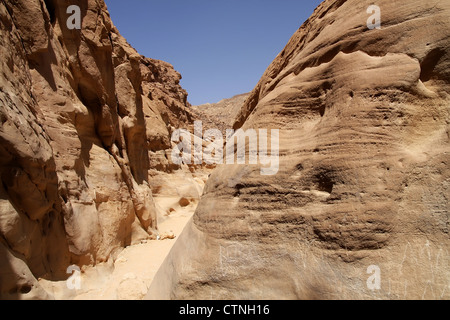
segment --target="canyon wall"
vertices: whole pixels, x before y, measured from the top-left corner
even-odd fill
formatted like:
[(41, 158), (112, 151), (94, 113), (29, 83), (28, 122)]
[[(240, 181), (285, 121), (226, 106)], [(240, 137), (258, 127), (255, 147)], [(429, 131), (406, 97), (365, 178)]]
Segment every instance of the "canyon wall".
[[(157, 215), (148, 173), (169, 172), (178, 168), (169, 162), (171, 131), (192, 122), (187, 111), (187, 94), (179, 84), (181, 77), (170, 64), (140, 56), (119, 33), (112, 23), (104, 0), (1, 0), (0, 6), (0, 178), (0, 299), (16, 299), (51, 298), (38, 283), (37, 279), (61, 280), (67, 278), (66, 269), (71, 264), (84, 265), (106, 261), (125, 246), (147, 239), (155, 238), (157, 233)], [(82, 30), (67, 28), (67, 20), (72, 15), (65, 10), (75, 3), (81, 10)]]
[(243, 93), (227, 99), (224, 99), (216, 103), (209, 103), (197, 106), (191, 106), (190, 111), (196, 118), (202, 120), (203, 126), (206, 130), (211, 129), (218, 129), (222, 132), (226, 132), (226, 130), (232, 128), (237, 115), (241, 112), (242, 107), (249, 95), (249, 93)]
[(449, 202), (450, 172), (449, 168), (450, 54), (450, 2), (443, 0), (430, 3), (416, 0), (398, 1), (379, 0), (377, 4), (381, 10), (381, 29), (369, 29), (367, 8), (372, 3), (356, 0), (325, 0), (300, 28), (266, 71), (237, 117), (234, 127), (245, 129), (280, 129), (280, 171), (274, 176), (261, 176), (258, 165), (224, 165), (217, 168), (209, 179), (193, 220), (177, 243), (153, 282), (148, 298), (203, 299), (450, 299), (449, 283), (450, 279)]

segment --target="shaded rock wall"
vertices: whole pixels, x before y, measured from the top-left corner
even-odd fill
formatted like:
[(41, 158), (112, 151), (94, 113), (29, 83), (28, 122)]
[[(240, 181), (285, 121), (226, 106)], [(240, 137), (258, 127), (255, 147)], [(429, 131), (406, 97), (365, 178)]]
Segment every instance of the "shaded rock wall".
[[(111, 21), (106, 6), (102, 0), (82, 0), (78, 1), (58, 0), (1, 0), (0, 5), (0, 174), (0, 298), (48, 298), (38, 284), (35, 278), (65, 279), (68, 264), (89, 264), (105, 261), (119, 249), (142, 239), (152, 237), (157, 227), (155, 206), (149, 184), (149, 169), (168, 171), (174, 168), (167, 159), (166, 150), (171, 148), (170, 137), (172, 128), (182, 126), (191, 120), (186, 112), (187, 94), (179, 84), (181, 77), (170, 64), (140, 56), (119, 33)], [(76, 4), (81, 8), (82, 30), (69, 30), (65, 24), (69, 16), (66, 12), (67, 6)]]

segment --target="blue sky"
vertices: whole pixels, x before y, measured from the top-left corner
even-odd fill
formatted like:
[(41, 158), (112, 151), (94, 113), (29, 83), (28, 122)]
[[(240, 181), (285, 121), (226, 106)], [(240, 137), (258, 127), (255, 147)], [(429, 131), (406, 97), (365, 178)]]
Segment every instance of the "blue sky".
[(217, 102), (224, 98), (229, 98), (237, 94), (248, 92), (254, 88), (265, 70), (287, 43), (291, 36), (312, 13), (321, 1), (317, 0), (142, 0), (105, 0), (111, 15), (113, 22), (120, 32), (139, 53), (151, 58), (163, 60), (172, 64), (183, 77), (181, 84), (189, 93), (188, 101), (194, 105)]

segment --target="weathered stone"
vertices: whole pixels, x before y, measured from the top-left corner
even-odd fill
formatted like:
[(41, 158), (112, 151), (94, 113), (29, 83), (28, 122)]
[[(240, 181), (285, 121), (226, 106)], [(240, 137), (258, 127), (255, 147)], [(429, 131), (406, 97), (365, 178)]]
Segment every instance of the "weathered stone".
[[(280, 129), (280, 170), (276, 176), (261, 176), (258, 166), (221, 166), (211, 174), (191, 225), (181, 237), (155, 279), (149, 293), (149, 298), (206, 299), (449, 299), (449, 178), (450, 44), (448, 34), (450, 18), (450, 3), (445, 1), (431, 3), (415, 0), (396, 2), (380, 0), (376, 3), (382, 10), (382, 28), (370, 30), (366, 24), (368, 3), (356, 0), (325, 0), (300, 28), (264, 74), (237, 117), (234, 128), (255, 128)], [(373, 271), (380, 270), (380, 288), (375, 283)]]
[[(2, 250), (1, 259), (6, 266), (0, 269), (0, 298), (29, 298), (20, 294), (23, 286), (14, 291), (11, 273), (20, 272), (21, 281), (33, 289), (33, 297), (47, 298), (43, 290), (34, 290), (40, 286), (36, 279), (40, 277), (50, 280), (67, 278), (66, 269), (70, 264), (92, 264), (108, 260), (114, 251), (153, 236), (157, 228), (157, 213), (149, 182), (149, 171), (151, 163), (160, 170), (171, 170), (168, 160), (154, 157), (155, 152), (164, 152), (171, 148), (169, 127), (187, 125), (187, 94), (179, 84), (180, 76), (170, 64), (140, 56), (126, 41), (112, 24), (106, 6), (102, 0), (80, 1), (82, 29), (67, 29), (67, 8), (74, 1), (64, 0), (34, 0), (30, 1), (8, 1), (0, 3), (0, 156), (0, 235), (9, 251)], [(156, 127), (150, 119), (157, 119)], [(14, 268), (6, 268), (9, 262)]]

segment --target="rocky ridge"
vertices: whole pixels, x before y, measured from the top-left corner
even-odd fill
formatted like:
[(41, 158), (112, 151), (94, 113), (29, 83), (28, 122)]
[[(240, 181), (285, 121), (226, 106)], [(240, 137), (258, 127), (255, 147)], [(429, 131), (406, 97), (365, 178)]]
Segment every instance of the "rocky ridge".
[(209, 103), (197, 106), (191, 106), (190, 111), (196, 119), (202, 119), (205, 129), (219, 129), (220, 131), (225, 133), (227, 129), (233, 128), (234, 122), (237, 116), (240, 113), (245, 101), (249, 97), (249, 93), (243, 93), (227, 99), (224, 99), (216, 103)]

